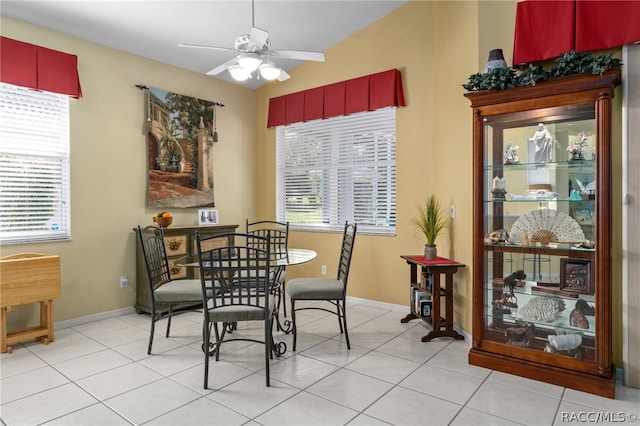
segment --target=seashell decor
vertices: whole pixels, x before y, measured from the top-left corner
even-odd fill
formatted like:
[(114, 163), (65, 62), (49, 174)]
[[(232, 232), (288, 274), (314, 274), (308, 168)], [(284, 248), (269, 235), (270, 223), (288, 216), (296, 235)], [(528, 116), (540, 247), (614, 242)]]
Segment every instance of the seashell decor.
[(540, 296), (533, 298), (519, 310), (518, 315), (525, 319), (534, 321), (551, 322), (555, 321), (559, 318), (560, 314), (566, 308), (564, 301), (557, 297), (544, 297)]
[(545, 246), (551, 243), (563, 243), (576, 244), (582, 242), (585, 238), (584, 233), (580, 225), (571, 217), (565, 213), (556, 210), (546, 209), (542, 209), (534, 210), (519, 217), (514, 224), (510, 232), (510, 242), (516, 244), (521, 244), (526, 240), (524, 237), (526, 233), (530, 243), (540, 243)]
[(549, 335), (548, 338), (549, 344), (554, 350), (559, 351), (574, 349), (581, 345), (582, 341), (582, 335), (578, 333), (566, 335)]

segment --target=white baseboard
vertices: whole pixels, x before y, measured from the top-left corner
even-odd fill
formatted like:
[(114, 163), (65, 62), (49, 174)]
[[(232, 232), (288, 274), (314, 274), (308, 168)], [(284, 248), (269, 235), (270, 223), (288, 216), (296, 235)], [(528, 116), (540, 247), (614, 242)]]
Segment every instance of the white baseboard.
[(405, 305), (392, 304), (390, 303), (371, 300), (358, 298), (349, 296), (347, 296), (347, 302), (354, 304), (359, 304), (388, 310), (401, 312), (403, 311), (407, 311), (408, 307)]
[(54, 326), (54, 330), (58, 330), (72, 327), (88, 323), (111, 318), (120, 316), (135, 312), (133, 307), (127, 307), (114, 310), (72, 319), (63, 321), (55, 322)]

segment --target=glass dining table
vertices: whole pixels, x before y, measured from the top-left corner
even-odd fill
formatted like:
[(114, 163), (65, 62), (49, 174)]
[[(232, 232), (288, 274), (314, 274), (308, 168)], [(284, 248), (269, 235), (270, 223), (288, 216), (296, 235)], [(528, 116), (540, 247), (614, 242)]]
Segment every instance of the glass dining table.
[(274, 283), (282, 283), (279, 287), (278, 296), (276, 316), (276, 326), (279, 331), (283, 331), (287, 334), (293, 332), (293, 325), (291, 321), (286, 319), (282, 322), (280, 320), (280, 313), (281, 307), (284, 312), (284, 317), (286, 318), (286, 309), (284, 296), (285, 294), (285, 282), (281, 278), (287, 266), (291, 266), (303, 264), (314, 260), (317, 256), (317, 252), (307, 249), (289, 248), (285, 251), (278, 251), (274, 256), (276, 265)]
[[(317, 253), (311, 249), (293, 248), (288, 248), (285, 250), (279, 250), (272, 255), (272, 262), (275, 263), (272, 282), (279, 283), (286, 267), (304, 264), (313, 260), (317, 257)], [(286, 334), (291, 333), (293, 329), (293, 325), (291, 321), (286, 318), (286, 309), (284, 297), (285, 293), (284, 284), (284, 280), (278, 285), (276, 294), (277, 298), (276, 312), (275, 317), (277, 330), (282, 331)], [(174, 263), (180, 266), (190, 268), (200, 268), (198, 256), (193, 257), (187, 257)], [(283, 341), (278, 344), (274, 344), (274, 351), (278, 357), (286, 351), (286, 346)], [(282, 308), (285, 313), (285, 319), (281, 323), (280, 316), (280, 311)], [(229, 331), (233, 331), (237, 325), (228, 323)]]
[[(296, 248), (287, 248), (289, 249), (279, 251), (274, 254), (275, 266), (279, 268), (285, 268), (289, 266), (304, 264), (313, 260), (317, 257), (317, 253), (313, 250)], [(186, 257), (182, 259), (178, 259), (175, 263), (180, 266), (185, 267), (191, 267), (198, 268), (200, 267), (198, 257), (194, 256), (195, 257)]]

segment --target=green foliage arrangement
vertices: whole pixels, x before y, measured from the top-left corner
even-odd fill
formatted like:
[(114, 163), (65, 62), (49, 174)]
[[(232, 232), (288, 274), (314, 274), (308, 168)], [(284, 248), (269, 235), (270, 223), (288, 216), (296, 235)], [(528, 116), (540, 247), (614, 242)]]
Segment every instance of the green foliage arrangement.
[(501, 90), (518, 87), (535, 86), (537, 82), (553, 78), (582, 73), (586, 74), (603, 75), (608, 69), (622, 65), (621, 59), (613, 58), (611, 52), (594, 58), (590, 52), (577, 52), (573, 50), (555, 59), (556, 65), (549, 71), (544, 70), (542, 66), (531, 64), (519, 71), (509, 67), (505, 69), (492, 69), (485, 73), (477, 73), (470, 76), (468, 82), (462, 85), (464, 89), (470, 92), (493, 89)]
[(435, 195), (431, 195), (427, 200), (424, 208), (420, 208), (417, 216), (414, 218), (414, 222), (418, 227), (425, 237), (427, 246), (435, 246), (435, 241), (440, 234), (445, 231), (449, 224), (446, 212), (441, 208), (441, 204)]

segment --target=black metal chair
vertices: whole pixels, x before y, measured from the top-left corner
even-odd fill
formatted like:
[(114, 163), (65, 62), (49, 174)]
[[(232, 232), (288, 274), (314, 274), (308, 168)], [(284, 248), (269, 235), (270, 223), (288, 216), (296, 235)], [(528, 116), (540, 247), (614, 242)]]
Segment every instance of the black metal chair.
[[(229, 341), (247, 341), (265, 344), (266, 385), (270, 387), (270, 359), (273, 351), (279, 356), (281, 346), (273, 343), (272, 328), (275, 311), (275, 300), (271, 293), (271, 281), (269, 277), (270, 263), (269, 238), (248, 234), (236, 233), (202, 237), (196, 231), (196, 238), (201, 276), (201, 297), (203, 301), (204, 319), (204, 348), (214, 347), (211, 352), (205, 351), (204, 389), (208, 389), (209, 356), (214, 355), (218, 362), (222, 344)], [(260, 340), (233, 334), (228, 325), (244, 321), (264, 321), (264, 339)], [(234, 241), (224, 246), (208, 249), (202, 248), (210, 238), (225, 238), (229, 241)], [(211, 332), (213, 328), (215, 342), (211, 343)]]
[[(337, 275), (336, 279), (328, 278), (299, 278), (290, 280), (287, 284), (286, 291), (291, 300), (293, 336), (293, 350), (296, 351), (297, 336), (296, 315), (297, 311), (313, 309), (325, 311), (337, 315), (341, 334), (345, 334), (347, 346), (350, 350), (350, 345), (347, 327), (346, 310), (346, 291), (357, 228), (357, 224), (351, 224), (345, 223), (340, 256)], [(312, 305), (299, 308), (294, 307), (297, 301), (325, 301), (335, 305), (335, 312), (324, 307)]]
[(289, 222), (267, 221), (250, 222), (246, 219), (246, 233), (263, 237), (269, 236), (272, 271), (271, 269), (270, 276), (275, 285), (277, 283), (277, 301), (278, 313), (282, 307), (284, 317), (287, 313), (286, 306), (284, 302), (285, 284), (286, 272), (285, 267), (276, 265), (277, 260), (283, 256), (286, 256), (286, 251), (288, 247), (289, 227)]
[(148, 354), (151, 354), (156, 322), (166, 316), (167, 320), (166, 337), (169, 337), (172, 316), (174, 306), (185, 303), (195, 304), (199, 307), (202, 302), (202, 296), (200, 280), (188, 279), (172, 280), (167, 256), (163, 231), (161, 227), (148, 226), (143, 229), (138, 225), (137, 232), (145, 262), (151, 299), (151, 324), (148, 348)]

